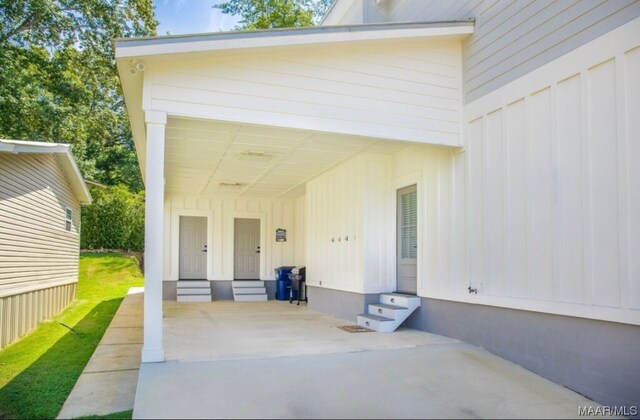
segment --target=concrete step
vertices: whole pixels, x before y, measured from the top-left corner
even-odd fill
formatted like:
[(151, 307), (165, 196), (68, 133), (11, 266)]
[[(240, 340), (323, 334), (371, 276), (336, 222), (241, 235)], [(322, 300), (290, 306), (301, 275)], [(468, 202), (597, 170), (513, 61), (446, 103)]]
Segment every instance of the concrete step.
[(181, 280), (177, 281), (177, 288), (183, 288), (181, 287), (190, 288), (210, 288), (211, 286), (209, 281), (207, 280)]
[(400, 306), (392, 305), (381, 303), (374, 304), (368, 304), (368, 313), (371, 314), (376, 315), (387, 318), (396, 320), (402, 318), (405, 314), (409, 313), (409, 308)]
[(265, 294), (266, 292), (266, 288), (264, 287), (233, 287), (233, 291), (234, 295), (245, 294)]
[(392, 319), (386, 318), (381, 316), (370, 314), (361, 314), (357, 316), (357, 325), (372, 329), (381, 332), (393, 332), (396, 328), (396, 322)]
[(236, 280), (232, 281), (232, 287), (264, 287), (264, 281), (258, 280)]
[(380, 295), (380, 303), (397, 306), (405, 307), (412, 311), (420, 306), (420, 298), (414, 295), (411, 295), (399, 293), (384, 293)]
[(211, 289), (209, 288), (177, 288), (177, 295), (211, 295)]
[(180, 302), (211, 302), (211, 295), (178, 295), (177, 297), (177, 301)]
[(237, 301), (267, 301), (267, 294), (240, 294), (234, 296), (234, 300)]

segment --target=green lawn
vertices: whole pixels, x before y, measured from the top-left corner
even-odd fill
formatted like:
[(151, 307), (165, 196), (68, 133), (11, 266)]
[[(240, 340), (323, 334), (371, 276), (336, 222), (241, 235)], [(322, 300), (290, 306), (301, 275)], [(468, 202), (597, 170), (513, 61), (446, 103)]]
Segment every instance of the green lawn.
[[(80, 258), (80, 275), (76, 300), (52, 320), (44, 322), (23, 338), (0, 351), (0, 418), (55, 418), (100, 340), (129, 288), (143, 285), (143, 277), (134, 258), (124, 257), (120, 254), (82, 254)], [(131, 418), (131, 412), (117, 413), (108, 418)]]

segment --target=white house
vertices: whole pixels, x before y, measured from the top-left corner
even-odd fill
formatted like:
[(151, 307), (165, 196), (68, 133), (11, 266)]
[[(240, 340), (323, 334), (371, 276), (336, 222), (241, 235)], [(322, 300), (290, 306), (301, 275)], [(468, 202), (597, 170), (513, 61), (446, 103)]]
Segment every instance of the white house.
[(0, 139), (0, 348), (10, 344), (35, 327), (41, 321), (52, 317), (63, 309), (75, 298), (78, 275), (80, 236), (80, 205), (91, 203), (91, 196), (76, 165), (68, 145), (63, 144), (6, 140)]
[[(382, 292), (416, 293), (423, 305), (404, 325), (456, 338), (478, 345), (605, 404), (632, 404), (640, 393), (640, 311), (640, 147), (640, 1), (466, 1), (336, 0), (320, 27), (115, 40), (117, 62), (147, 191), (145, 330), (143, 362), (163, 361), (162, 298), (175, 299), (177, 280), (195, 278), (209, 280), (215, 298), (232, 298), (232, 280), (249, 277), (272, 282), (274, 268), (286, 265), (306, 265), (310, 308), (351, 320)], [(286, 229), (287, 242), (276, 242), (275, 230)]]

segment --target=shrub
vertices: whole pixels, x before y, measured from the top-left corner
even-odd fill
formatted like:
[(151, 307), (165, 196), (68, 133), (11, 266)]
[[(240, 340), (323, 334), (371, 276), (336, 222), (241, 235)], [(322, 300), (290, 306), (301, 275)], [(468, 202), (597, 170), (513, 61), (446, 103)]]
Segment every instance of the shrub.
[(144, 192), (132, 193), (124, 186), (113, 186), (111, 187), (91, 187), (91, 193), (94, 199), (91, 205), (83, 207), (82, 212), (81, 239), (81, 248), (86, 250), (107, 249), (119, 249), (137, 251), (144, 251)]

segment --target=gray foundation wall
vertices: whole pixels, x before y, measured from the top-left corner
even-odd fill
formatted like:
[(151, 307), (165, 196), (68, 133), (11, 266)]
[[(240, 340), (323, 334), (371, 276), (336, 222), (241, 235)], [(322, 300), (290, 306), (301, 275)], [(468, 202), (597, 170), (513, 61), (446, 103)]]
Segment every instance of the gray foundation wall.
[[(422, 298), (422, 306), (405, 322), (403, 326), (457, 339), (482, 348), (605, 405), (616, 406), (640, 406), (640, 326), (488, 306)], [(366, 295), (308, 286), (309, 308), (340, 318), (354, 322), (357, 314), (364, 312), (367, 304), (378, 300), (378, 294)]]
[(308, 300), (308, 308), (314, 310), (328, 314), (335, 317), (356, 323), (356, 315), (366, 312), (366, 308), (369, 303), (375, 303), (379, 301), (379, 294), (361, 294), (311, 286), (307, 286)]
[(540, 375), (606, 405), (638, 406), (640, 402), (640, 327), (631, 325), (488, 306), (422, 298), (422, 306), (403, 324), (408, 327), (450, 337), (481, 347)]
[[(232, 281), (210, 281), (211, 284), (212, 300), (233, 300)], [(163, 300), (175, 301), (177, 298), (177, 281), (163, 281)], [(276, 287), (276, 280), (265, 280), (264, 282), (269, 301), (275, 299)]]

